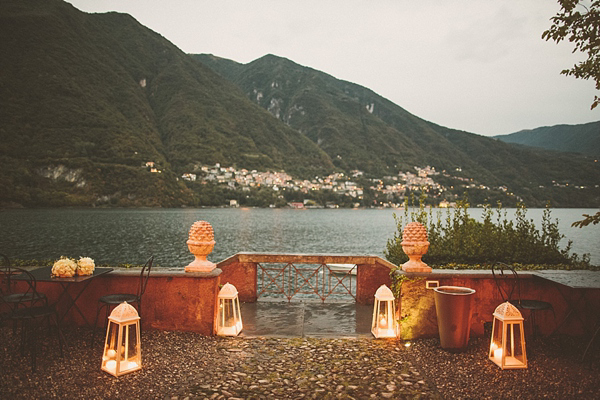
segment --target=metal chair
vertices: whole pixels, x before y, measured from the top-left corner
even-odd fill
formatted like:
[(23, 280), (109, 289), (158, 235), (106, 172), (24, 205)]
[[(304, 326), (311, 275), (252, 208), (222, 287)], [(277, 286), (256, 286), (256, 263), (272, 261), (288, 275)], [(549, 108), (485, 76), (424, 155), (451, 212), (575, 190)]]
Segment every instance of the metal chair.
[[(556, 321), (556, 316), (552, 304), (548, 302), (540, 300), (524, 299), (522, 298), (521, 287), (521, 282), (519, 276), (513, 267), (501, 262), (497, 262), (492, 265), (492, 273), (497, 287), (504, 302), (509, 301), (514, 306), (521, 311), (528, 310), (530, 317), (533, 335), (535, 338), (536, 334), (536, 329), (535, 316), (537, 311), (551, 310)], [(495, 270), (498, 270), (501, 278), (505, 278), (505, 270), (508, 270), (513, 275), (509, 282), (509, 286), (510, 290), (507, 292), (502, 288), (496, 275), (497, 274)], [(513, 298), (514, 290), (517, 289), (517, 297)]]
[[(0, 268), (0, 304), (3, 304), (5, 309), (0, 315), (0, 321), (7, 318), (19, 305), (27, 305), (27, 303), (34, 305), (39, 302), (42, 302), (46, 305), (48, 305), (48, 300), (45, 294), (37, 292), (14, 292), (15, 283), (12, 279), (12, 276), (18, 272), (18, 269), (12, 267), (9, 259), (5, 254), (0, 254), (4, 264)], [(16, 332), (16, 320), (13, 323), (13, 332)]]
[(145, 292), (149, 277), (153, 262), (154, 256), (151, 256), (143, 267), (140, 273), (137, 291), (135, 294), (129, 293), (111, 294), (103, 296), (98, 299), (97, 313), (94, 322), (94, 330), (92, 336), (92, 345), (93, 345), (97, 328), (97, 321), (101, 311), (104, 307), (106, 310), (105, 322), (104, 327), (108, 319), (110, 310), (114, 307), (124, 302), (131, 304), (135, 304), (139, 315), (141, 318), (142, 310), (141, 304), (144, 292)]
[(41, 321), (46, 321), (46, 325), (50, 331), (50, 322), (53, 321), (56, 327), (61, 357), (63, 356), (63, 343), (67, 344), (61, 332), (58, 313), (54, 305), (48, 305), (47, 300), (41, 305), (35, 305), (36, 301), (31, 299), (41, 299), (45, 297), (37, 291), (37, 286), (35, 277), (28, 271), (20, 268), (12, 268), (12, 272), (21, 274), (27, 278), (24, 281), (26, 286), (26, 290), (20, 293), (14, 308), (9, 313), (7, 318), (16, 322), (21, 322), (21, 342), (20, 346), (21, 354), (24, 355), (26, 347), (30, 347), (32, 363), (32, 371), (36, 372), (36, 362), (39, 343), (38, 336), (38, 332), (42, 327)]

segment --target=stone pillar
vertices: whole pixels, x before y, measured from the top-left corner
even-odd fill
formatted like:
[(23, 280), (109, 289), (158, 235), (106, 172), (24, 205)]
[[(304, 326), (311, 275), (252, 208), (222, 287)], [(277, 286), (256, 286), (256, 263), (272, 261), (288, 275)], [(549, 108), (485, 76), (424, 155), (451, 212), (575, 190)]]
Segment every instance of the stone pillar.
[(391, 285), (390, 268), (376, 263), (377, 264), (357, 264), (357, 276), (356, 303), (365, 305), (370, 304), (374, 304), (375, 299), (374, 296), (377, 290), (380, 286), (386, 284), (389, 288)]
[(218, 267), (224, 272), (220, 279), (224, 282), (229, 282), (237, 288), (240, 301), (245, 302), (256, 302), (257, 298), (257, 263), (247, 262), (240, 262), (236, 260), (232, 262), (219, 263)]

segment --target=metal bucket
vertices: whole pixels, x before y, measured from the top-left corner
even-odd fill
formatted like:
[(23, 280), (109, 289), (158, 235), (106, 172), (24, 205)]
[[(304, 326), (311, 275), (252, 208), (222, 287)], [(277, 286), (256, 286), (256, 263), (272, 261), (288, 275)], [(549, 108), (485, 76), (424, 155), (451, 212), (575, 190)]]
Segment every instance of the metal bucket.
[(452, 351), (461, 351), (465, 350), (468, 344), (470, 331), (473, 303), (475, 290), (467, 287), (449, 286), (442, 286), (434, 288), (434, 294), (441, 348)]

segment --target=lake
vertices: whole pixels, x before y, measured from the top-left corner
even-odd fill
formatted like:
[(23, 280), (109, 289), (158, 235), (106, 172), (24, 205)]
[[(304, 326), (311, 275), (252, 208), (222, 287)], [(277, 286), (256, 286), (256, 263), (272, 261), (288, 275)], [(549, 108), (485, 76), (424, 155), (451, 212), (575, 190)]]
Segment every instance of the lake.
[[(90, 256), (99, 264), (142, 263), (153, 253), (159, 266), (183, 267), (193, 260), (186, 244), (189, 228), (197, 220), (209, 221), (214, 228), (216, 245), (208, 260), (218, 262), (238, 252), (320, 253), (335, 254), (369, 254), (383, 257), (386, 244), (395, 232), (394, 211), (402, 215), (403, 210), (379, 209), (306, 209), (222, 209), (58, 209), (6, 210), (0, 211), (0, 252), (19, 259), (56, 259), (63, 255), (71, 257)], [(600, 225), (593, 225), (583, 228), (571, 228), (571, 223), (582, 218), (582, 214), (595, 214), (597, 209), (552, 209), (552, 219), (558, 218), (561, 232), (573, 241), (573, 251), (579, 254), (590, 253), (592, 264), (600, 264)], [(537, 227), (541, 226), (542, 209), (529, 209), (527, 219), (533, 219)], [(473, 218), (480, 218), (483, 209), (472, 209), (468, 211)], [(508, 217), (514, 216), (514, 210), (508, 209)]]

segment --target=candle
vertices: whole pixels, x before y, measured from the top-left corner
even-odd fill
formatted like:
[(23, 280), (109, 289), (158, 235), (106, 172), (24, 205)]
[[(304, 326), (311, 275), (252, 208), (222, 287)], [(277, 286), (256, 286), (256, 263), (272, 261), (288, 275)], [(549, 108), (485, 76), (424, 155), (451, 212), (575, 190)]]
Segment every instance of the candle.
[(380, 327), (383, 328), (387, 328), (387, 321), (385, 317), (381, 317), (380, 320)]
[(502, 348), (496, 348), (493, 352), (493, 356), (497, 361), (501, 361), (502, 357)]
[(112, 349), (108, 350), (106, 354), (109, 359), (115, 359), (116, 355), (116, 351)]
[(107, 369), (113, 373), (115, 373), (117, 364), (115, 360), (109, 360), (111, 361), (107, 361), (105, 365)]

